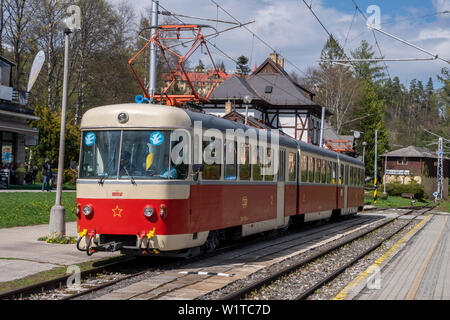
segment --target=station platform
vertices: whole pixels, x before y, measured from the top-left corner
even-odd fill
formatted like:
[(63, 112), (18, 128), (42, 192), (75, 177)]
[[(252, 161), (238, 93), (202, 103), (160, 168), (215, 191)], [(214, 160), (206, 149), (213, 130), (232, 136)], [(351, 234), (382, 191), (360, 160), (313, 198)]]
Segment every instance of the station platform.
[(357, 300), (450, 300), (450, 215), (445, 213), (433, 212), (432, 215), (424, 226), (398, 250), (391, 260), (381, 267), (379, 274), (379, 285), (369, 289), (366, 285), (353, 299)]
[[(84, 262), (99, 260), (106, 257), (113, 257), (118, 254), (104, 253), (97, 253), (90, 257), (84, 252), (77, 251), (75, 244), (63, 245), (65, 244), (50, 244), (36, 239), (48, 235), (48, 225), (41, 225), (24, 227), (6, 228), (0, 229), (0, 271), (0, 282), (6, 282), (22, 278), (45, 271), (60, 267), (80, 264)], [(76, 222), (66, 223), (66, 232), (67, 236), (77, 236), (77, 227)]]

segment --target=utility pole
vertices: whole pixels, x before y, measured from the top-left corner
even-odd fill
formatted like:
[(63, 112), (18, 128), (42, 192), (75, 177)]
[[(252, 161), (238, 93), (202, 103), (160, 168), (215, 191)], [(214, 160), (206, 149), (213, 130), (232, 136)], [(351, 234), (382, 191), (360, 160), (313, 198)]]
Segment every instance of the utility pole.
[[(157, 71), (157, 49), (156, 45), (153, 41), (150, 46), (150, 66), (149, 85), (150, 103), (154, 103), (154, 94), (156, 93)], [(157, 32), (157, 28), (159, 24), (158, 19), (159, 1), (153, 0), (152, 8), (151, 37), (153, 39)]]
[(324, 147), (323, 146), (324, 130), (325, 115), (326, 111), (325, 107), (322, 107), (321, 125), (320, 134), (320, 148)]
[(377, 184), (377, 170), (378, 146), (378, 130), (376, 130), (375, 133), (375, 149), (374, 168), (374, 187), (375, 185), (374, 194), (374, 202), (376, 205), (377, 199), (377, 193), (378, 189)]
[(441, 137), (440, 136), (438, 146), (439, 144), (438, 156), (437, 177), (437, 183), (438, 189), (437, 191), (439, 195), (438, 194), (438, 199), (441, 200), (443, 199), (443, 194), (444, 186), (443, 181), (444, 183), (443, 164), (443, 154), (444, 156), (443, 147), (443, 138)]
[(448, 143), (450, 140), (444, 138), (426, 129), (424, 129), (424, 131), (437, 137), (438, 137), (438, 154), (437, 175), (437, 192), (438, 194), (437, 199), (441, 201), (444, 197), (443, 191), (444, 189), (444, 174), (443, 169), (444, 155), (443, 144), (445, 139)]

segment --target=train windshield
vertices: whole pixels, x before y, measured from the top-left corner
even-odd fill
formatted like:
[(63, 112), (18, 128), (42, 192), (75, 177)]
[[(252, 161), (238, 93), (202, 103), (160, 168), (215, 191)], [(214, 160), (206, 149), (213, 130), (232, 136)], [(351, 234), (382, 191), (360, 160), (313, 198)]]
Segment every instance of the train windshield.
[(188, 167), (184, 165), (175, 165), (171, 160), (171, 137), (171, 131), (144, 131), (105, 131), (85, 132), (83, 135), (83, 141), (82, 156), (80, 170), (80, 178), (99, 179), (140, 179), (155, 180), (178, 179), (186, 179)]

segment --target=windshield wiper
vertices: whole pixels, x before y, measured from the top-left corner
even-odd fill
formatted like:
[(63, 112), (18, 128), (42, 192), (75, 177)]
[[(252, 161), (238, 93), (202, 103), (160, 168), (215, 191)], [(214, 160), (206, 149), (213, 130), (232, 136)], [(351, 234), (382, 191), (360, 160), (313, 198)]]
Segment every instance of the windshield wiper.
[(126, 173), (130, 178), (133, 185), (137, 185), (137, 184), (134, 179), (133, 176), (131, 176), (125, 166), (123, 167), (126, 172)]
[(98, 182), (98, 184), (102, 186), (104, 185), (104, 181), (106, 180), (107, 176), (107, 174), (103, 175), (105, 176), (102, 176)]

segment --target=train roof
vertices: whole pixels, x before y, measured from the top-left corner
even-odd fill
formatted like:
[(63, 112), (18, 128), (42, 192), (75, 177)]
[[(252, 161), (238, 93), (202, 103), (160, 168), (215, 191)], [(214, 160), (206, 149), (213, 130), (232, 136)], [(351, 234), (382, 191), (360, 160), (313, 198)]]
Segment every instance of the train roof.
[[(267, 135), (268, 139), (271, 140), (271, 135), (270, 131), (257, 129), (240, 123), (221, 118), (211, 115), (163, 105), (134, 104), (122, 104), (105, 106), (91, 109), (84, 114), (81, 124), (81, 130), (92, 129), (121, 128), (143, 128), (151, 126), (150, 124), (155, 124), (154, 127), (178, 128), (189, 128), (193, 126), (196, 121), (201, 121), (204, 129), (217, 129), (224, 132), (228, 129), (236, 130), (240, 129), (246, 132), (249, 130), (255, 130), (258, 136), (263, 132)], [(279, 138), (280, 145), (295, 149), (299, 148), (303, 151), (316, 154), (327, 158), (336, 159), (360, 166), (364, 166), (364, 163), (357, 159), (306, 143), (298, 141), (292, 138), (280, 135)], [(118, 118), (119, 114), (124, 112), (128, 113), (129, 118), (128, 122), (124, 124), (119, 123)]]

